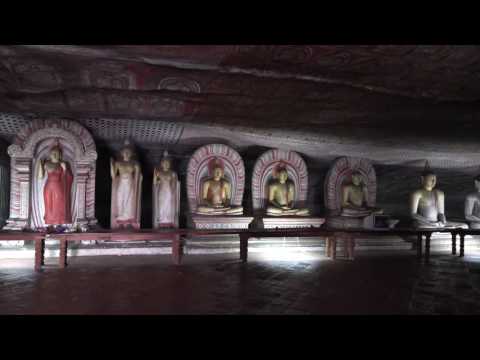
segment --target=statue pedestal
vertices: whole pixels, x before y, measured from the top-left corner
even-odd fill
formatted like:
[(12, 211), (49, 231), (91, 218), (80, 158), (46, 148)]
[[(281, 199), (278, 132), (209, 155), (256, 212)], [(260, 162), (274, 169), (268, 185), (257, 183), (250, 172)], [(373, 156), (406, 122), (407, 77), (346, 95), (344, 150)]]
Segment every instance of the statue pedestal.
[(261, 218), (259, 222), (259, 226), (265, 229), (284, 228), (300, 228), (321, 227), (325, 220), (324, 218), (309, 217), (291, 216), (285, 216), (283, 217), (265, 217)]
[(375, 215), (371, 215), (363, 218), (348, 217), (342, 216), (337, 216), (327, 217), (326, 221), (326, 225), (328, 228), (341, 229), (357, 229), (361, 228), (368, 229), (374, 228), (375, 224)]
[(211, 216), (193, 215), (192, 220), (195, 228), (198, 229), (248, 229), (249, 225), (253, 220), (253, 217), (237, 216)]

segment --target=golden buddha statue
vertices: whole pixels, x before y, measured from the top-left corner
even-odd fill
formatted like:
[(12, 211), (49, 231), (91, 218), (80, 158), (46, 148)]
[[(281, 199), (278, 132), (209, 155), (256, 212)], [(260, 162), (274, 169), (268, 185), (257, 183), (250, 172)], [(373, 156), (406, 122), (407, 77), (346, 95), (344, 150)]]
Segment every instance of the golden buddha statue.
[(268, 206), (265, 212), (269, 215), (278, 216), (290, 216), (294, 215), (299, 216), (309, 216), (309, 209), (300, 209), (294, 208), (295, 188), (294, 184), (288, 179), (288, 174), (286, 169), (281, 169), (278, 173), (275, 180), (268, 186)]
[(231, 184), (224, 176), (224, 171), (222, 167), (216, 164), (212, 171), (213, 177), (206, 179), (203, 183), (201, 197), (202, 205), (198, 206), (196, 212), (197, 214), (206, 215), (239, 215), (243, 214), (243, 207), (239, 206), (234, 207), (230, 206), (231, 194)]
[(363, 184), (361, 174), (357, 171), (352, 172), (352, 183), (343, 185), (342, 188), (341, 216), (354, 217), (366, 217), (372, 214), (382, 214), (383, 210), (379, 208), (375, 208), (367, 206), (367, 187)]

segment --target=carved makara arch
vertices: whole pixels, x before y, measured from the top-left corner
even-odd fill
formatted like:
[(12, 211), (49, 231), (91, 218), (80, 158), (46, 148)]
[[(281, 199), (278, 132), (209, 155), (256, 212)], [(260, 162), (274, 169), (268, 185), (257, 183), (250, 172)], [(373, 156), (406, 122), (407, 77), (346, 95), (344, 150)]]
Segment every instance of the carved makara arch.
[(210, 168), (213, 161), (217, 161), (223, 168), (225, 178), (231, 183), (231, 206), (242, 206), (243, 195), (245, 184), (245, 172), (244, 163), (237, 151), (227, 145), (219, 144), (210, 144), (201, 147), (194, 152), (188, 164), (187, 173), (187, 193), (190, 210), (192, 213), (196, 210), (201, 198), (201, 185), (203, 181), (210, 176)]
[(40, 159), (45, 159), (53, 143), (57, 141), (62, 149), (63, 158), (69, 165), (74, 178), (72, 188), (72, 226), (94, 226), (97, 222), (95, 215), (95, 181), (97, 153), (93, 138), (84, 127), (75, 122), (63, 119), (40, 119), (34, 120), (23, 128), (17, 135), (13, 144), (7, 149), (11, 159), (10, 215), (5, 228), (13, 230), (30, 229), (35, 230), (44, 226), (43, 217), (43, 205), (42, 190), (45, 183), (36, 177)]
[(376, 191), (377, 187), (376, 178), (376, 174), (372, 164), (369, 159), (350, 157), (340, 157), (334, 161), (326, 176), (324, 185), (325, 197), (324, 195), (326, 209), (331, 214), (335, 214), (341, 210), (342, 185), (347, 182), (351, 181), (351, 176), (352, 172), (357, 171), (361, 174), (362, 180), (367, 189), (367, 202), (368, 206), (374, 207), (376, 202)]
[(252, 198), (254, 211), (257, 212), (265, 209), (267, 205), (267, 188), (269, 184), (273, 179), (274, 173), (279, 166), (286, 169), (289, 179), (294, 183), (295, 189), (295, 207), (302, 208), (306, 207), (307, 194), (308, 190), (308, 170), (305, 162), (298, 153), (291, 151), (279, 149), (273, 149), (265, 152), (258, 158), (255, 164), (252, 177)]

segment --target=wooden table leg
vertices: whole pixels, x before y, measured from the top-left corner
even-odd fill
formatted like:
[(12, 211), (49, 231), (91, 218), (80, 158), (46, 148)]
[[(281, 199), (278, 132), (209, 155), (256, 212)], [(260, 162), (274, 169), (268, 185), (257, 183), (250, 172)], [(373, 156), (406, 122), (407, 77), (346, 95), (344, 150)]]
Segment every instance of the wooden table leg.
[(354, 254), (355, 242), (355, 238), (353, 235), (349, 237), (349, 255), (348, 259), (350, 260), (354, 260)]
[(44, 266), (44, 250), (45, 242), (44, 238), (40, 239), (35, 240), (35, 271), (40, 271), (42, 267), (43, 264)]
[(335, 235), (331, 237), (331, 256), (332, 260), (336, 260), (337, 246), (337, 236)]
[(464, 233), (460, 234), (460, 252), (459, 256), (462, 257), (464, 257), (464, 239), (465, 235), (463, 234)]
[(175, 265), (180, 265), (182, 260), (183, 254), (183, 246), (181, 237), (178, 233), (177, 235), (175, 235), (172, 241), (172, 255), (173, 261)]
[(61, 268), (65, 268), (67, 265), (67, 251), (68, 241), (65, 239), (61, 239), (60, 242), (60, 248), (59, 263), (59, 267)]
[(349, 259), (350, 253), (350, 237), (348, 233), (346, 234), (342, 234), (342, 237), (344, 241), (344, 255), (346, 259)]
[(426, 234), (425, 251), (425, 261), (428, 265), (430, 258), (430, 241), (432, 233), (428, 233)]
[(354, 245), (355, 247), (354, 242), (355, 241), (354, 236), (348, 233), (343, 233), (342, 236), (344, 240), (344, 254), (347, 260), (353, 260), (354, 256), (353, 257)]
[(422, 233), (418, 233), (417, 236), (417, 241), (416, 245), (417, 249), (417, 257), (420, 261), (422, 257), (422, 249), (423, 235)]
[(454, 232), (453, 231), (451, 235), (452, 237), (452, 255), (455, 255), (456, 253), (456, 238), (457, 234)]
[(242, 261), (242, 262), (246, 263), (248, 259), (248, 243), (249, 235), (247, 234), (240, 234), (240, 258)]

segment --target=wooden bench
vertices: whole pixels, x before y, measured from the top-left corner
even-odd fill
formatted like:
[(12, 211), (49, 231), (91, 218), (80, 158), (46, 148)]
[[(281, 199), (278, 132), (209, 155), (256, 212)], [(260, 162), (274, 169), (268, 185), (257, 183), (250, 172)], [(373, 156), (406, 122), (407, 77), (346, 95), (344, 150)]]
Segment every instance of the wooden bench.
[(181, 238), (181, 231), (173, 229), (171, 230), (161, 230), (157, 231), (147, 230), (142, 230), (134, 232), (108, 232), (106, 231), (78, 233), (48, 234), (47, 239), (59, 240), (60, 246), (59, 267), (64, 268), (67, 264), (68, 242), (72, 241), (75, 242), (89, 240), (94, 240), (118, 242), (129, 241), (141, 241), (172, 240), (172, 254), (173, 262), (177, 265), (181, 263), (181, 259), (183, 255), (183, 250)]
[[(332, 237), (333, 247), (331, 258), (335, 259), (336, 247), (337, 240), (342, 239), (346, 241), (346, 254), (349, 259), (353, 259), (355, 243), (355, 238), (362, 235), (375, 236), (383, 235), (416, 236), (417, 238), (416, 244), (417, 256), (420, 261), (424, 255), (425, 261), (428, 264), (430, 260), (430, 251), (431, 237), (433, 233), (450, 233), (452, 240), (452, 254), (456, 255), (456, 236), (460, 234), (460, 256), (464, 257), (464, 236), (469, 230), (459, 228), (451, 229), (422, 229), (400, 228), (394, 229), (352, 229), (339, 231), (331, 229), (334, 234)], [(425, 252), (423, 256), (423, 238), (425, 238)]]

